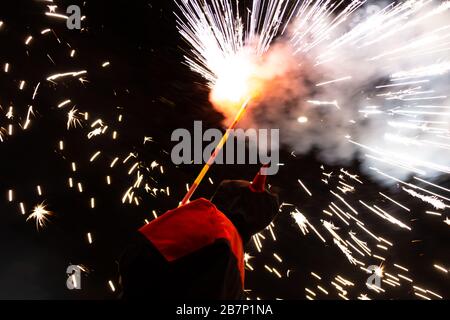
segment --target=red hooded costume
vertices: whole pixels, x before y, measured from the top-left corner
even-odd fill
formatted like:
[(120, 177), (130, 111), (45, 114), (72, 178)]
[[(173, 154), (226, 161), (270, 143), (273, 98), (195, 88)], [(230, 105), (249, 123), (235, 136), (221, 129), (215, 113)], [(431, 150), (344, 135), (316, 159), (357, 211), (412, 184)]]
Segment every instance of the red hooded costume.
[(202, 198), (170, 211), (141, 228), (135, 242), (122, 258), (120, 264), (121, 280), (123, 288), (123, 298), (128, 299), (212, 299), (243, 299), (244, 277), (244, 245), (253, 235), (268, 226), (278, 211), (278, 199), (265, 189), (265, 176), (258, 174), (251, 184), (245, 181), (223, 181), (211, 201)]

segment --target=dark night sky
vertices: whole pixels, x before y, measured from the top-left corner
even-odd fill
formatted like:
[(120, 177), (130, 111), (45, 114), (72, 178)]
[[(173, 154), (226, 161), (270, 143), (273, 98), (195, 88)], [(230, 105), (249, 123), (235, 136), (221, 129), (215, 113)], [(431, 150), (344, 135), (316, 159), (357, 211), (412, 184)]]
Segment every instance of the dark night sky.
[[(79, 3), (87, 20), (83, 23), (84, 31), (69, 31), (63, 22), (45, 16), (46, 2), (15, 0), (0, 4), (0, 19), (4, 24), (0, 31), (0, 128), (12, 123), (23, 123), (29, 105), (33, 105), (36, 114), (28, 130), (23, 131), (16, 124), (14, 135), (0, 145), (0, 299), (111, 299), (117, 296), (108, 288), (108, 279), (117, 284), (117, 260), (134, 231), (152, 216), (152, 210), (161, 213), (176, 206), (184, 195), (186, 183), (192, 181), (200, 167), (195, 165), (176, 167), (170, 162), (170, 135), (175, 128), (192, 128), (193, 120), (203, 120), (207, 127), (221, 127), (222, 116), (214, 111), (208, 100), (208, 91), (203, 80), (182, 64), (186, 47), (176, 32), (172, 1), (113, 0), (55, 1), (59, 12), (64, 12), (67, 5)], [(251, 290), (249, 297), (296, 299), (305, 299), (305, 287), (316, 288), (317, 283), (329, 289), (329, 298), (339, 298), (330, 283), (336, 275), (341, 275), (355, 283), (355, 288), (349, 288), (349, 298), (355, 298), (363, 291), (373, 298), (415, 299), (411, 286), (403, 282), (400, 288), (389, 289), (385, 295), (378, 295), (364, 288), (365, 274), (346, 259), (320, 224), (326, 204), (334, 200), (329, 191), (337, 182), (337, 178), (332, 179), (328, 187), (321, 182), (321, 162), (316, 160), (315, 154), (293, 157), (290, 150), (283, 150), (280, 161), (285, 164), (276, 177), (271, 177), (269, 182), (278, 190), (281, 201), (297, 205), (328, 240), (325, 246), (313, 233), (303, 236), (286, 209), (275, 221), (278, 241), (265, 240), (263, 254), (258, 254), (251, 243), (247, 250), (255, 258), (250, 261), (255, 270), (247, 273), (246, 287)], [(448, 227), (438, 218), (431, 218), (423, 213), (431, 208), (401, 192), (397, 185), (387, 190), (364, 177), (366, 183), (345, 199), (356, 205), (359, 198), (370, 203), (382, 203), (387, 210), (409, 222), (414, 232), (409, 232), (383, 222), (367, 212), (362, 213), (364, 222), (376, 233), (396, 243), (389, 253), (379, 252), (385, 256), (390, 271), (393, 263), (410, 266), (409, 276), (417, 281), (417, 285), (429, 288), (448, 298), (450, 294), (449, 279), (433, 268), (434, 262), (449, 266), (448, 244), (450, 239)], [(171, 187), (171, 196), (158, 193), (157, 198), (138, 190), (140, 206), (121, 204), (122, 195), (134, 182), (135, 176), (126, 174), (133, 162), (121, 163), (130, 152), (135, 153), (142, 167), (148, 167), (153, 160), (164, 165), (164, 175), (158, 170), (144, 170), (146, 182), (157, 188)], [(19, 209), (19, 203), (24, 202), (28, 212), (43, 200), (54, 214), (46, 228), (37, 232), (34, 222), (26, 222)], [(212, 169), (211, 176), (216, 183), (223, 179), (251, 179), (258, 166), (217, 166)], [(67, 131), (67, 110), (57, 109), (58, 103), (70, 98), (80, 112), (88, 111), (91, 118), (80, 127)], [(83, 288), (80, 292), (66, 289), (66, 269), (69, 264), (83, 264), (91, 271), (83, 277)], [(87, 69), (86, 84), (74, 79), (53, 84), (45, 80), (50, 74)], [(88, 140), (86, 136), (93, 119), (102, 118), (109, 127), (107, 134)], [(390, 203), (380, 200), (379, 191), (387, 193), (413, 210), (409, 216)], [(83, 194), (68, 187), (69, 176), (84, 184)], [(210, 197), (214, 189), (206, 183), (198, 189), (197, 196)], [(281, 280), (264, 270), (264, 264), (275, 266), (284, 276)], [(299, 178), (306, 182), (314, 196), (310, 198), (298, 185)], [(14, 105), (16, 114), (12, 120), (5, 118), (9, 105)], [(349, 171), (358, 174), (359, 163), (345, 164)], [(103, 152), (94, 163), (88, 161), (98, 149)], [(35, 101), (31, 100), (35, 84), (41, 82)], [(14, 189), (14, 202), (7, 202), (8, 189)], [(321, 275), (323, 281), (317, 282), (310, 274), (311, 270)], [(9, 74), (2, 73), (5, 61), (12, 65)], [(326, 166), (326, 172), (338, 172), (341, 166)], [(94, 243), (90, 246), (86, 239), (86, 232), (92, 232)], [(115, 157), (120, 157), (117, 167), (112, 169), (108, 166)], [(272, 256), (274, 251), (284, 258), (280, 265)], [(91, 196), (96, 198), (96, 209), (91, 209), (89, 205)], [(55, 32), (44, 36), (39, 32), (49, 27)], [(34, 38), (28, 47), (23, 44), (30, 33)], [(27, 80), (23, 92), (17, 89), (21, 80)], [(144, 136), (152, 137), (155, 142), (143, 144)], [(112, 186), (105, 185), (106, 175), (112, 176)], [(43, 196), (37, 196), (36, 185), (43, 187)], [(71, 172), (72, 161), (77, 162), (78, 172)], [(111, 140), (112, 130), (118, 131), (118, 140)], [(64, 139), (65, 149), (60, 151), (57, 144)], [(100, 66), (106, 60), (112, 64), (105, 69)], [(76, 49), (75, 58), (68, 57), (71, 49)], [(447, 179), (438, 182), (445, 187), (450, 185)], [(366, 241), (371, 241), (364, 233), (358, 233)], [(117, 122), (119, 114), (123, 114), (123, 122)], [(375, 265), (380, 260), (366, 259)]]

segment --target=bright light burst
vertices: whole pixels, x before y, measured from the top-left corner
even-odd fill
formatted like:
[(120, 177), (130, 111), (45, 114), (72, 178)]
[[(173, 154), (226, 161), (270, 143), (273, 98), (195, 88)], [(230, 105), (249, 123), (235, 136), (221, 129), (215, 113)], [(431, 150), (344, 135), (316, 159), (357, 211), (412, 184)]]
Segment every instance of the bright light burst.
[(193, 71), (197, 72), (207, 80), (211, 88), (211, 100), (217, 107), (228, 115), (234, 114), (239, 106), (246, 100), (257, 96), (263, 85), (261, 75), (260, 65), (262, 56), (268, 51), (273, 40), (287, 22), (285, 18), (289, 4), (287, 0), (256, 0), (244, 18), (240, 13), (239, 2), (233, 3), (227, 0), (197, 1), (175, 0), (182, 15), (176, 14), (179, 31), (183, 38), (191, 45), (192, 49), (186, 57), (186, 63)]
[(81, 120), (78, 114), (77, 115), (78, 110), (74, 107), (68, 112), (67, 128), (69, 131), (70, 127), (73, 127), (75, 128), (78, 127), (76, 126), (81, 124)]
[(27, 221), (34, 219), (36, 223), (36, 227), (39, 231), (39, 228), (44, 228), (49, 221), (48, 217), (52, 216), (54, 214), (53, 213), (46, 209), (46, 204), (42, 203), (34, 207), (33, 211), (28, 217), (26, 220)]

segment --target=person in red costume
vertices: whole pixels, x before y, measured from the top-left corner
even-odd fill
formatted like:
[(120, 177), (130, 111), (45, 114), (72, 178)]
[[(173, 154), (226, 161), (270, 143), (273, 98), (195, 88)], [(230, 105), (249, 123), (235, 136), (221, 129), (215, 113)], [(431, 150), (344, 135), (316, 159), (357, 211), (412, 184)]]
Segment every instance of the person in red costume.
[(277, 196), (268, 191), (265, 186), (266, 177), (260, 170), (252, 183), (240, 180), (227, 180), (222, 182), (211, 200), (200, 198), (185, 205), (169, 211), (140, 229), (134, 243), (121, 258), (119, 265), (123, 299), (169, 299), (192, 300), (198, 299), (219, 300), (236, 300), (244, 298), (244, 247), (253, 235), (263, 230), (273, 221), (279, 209)]

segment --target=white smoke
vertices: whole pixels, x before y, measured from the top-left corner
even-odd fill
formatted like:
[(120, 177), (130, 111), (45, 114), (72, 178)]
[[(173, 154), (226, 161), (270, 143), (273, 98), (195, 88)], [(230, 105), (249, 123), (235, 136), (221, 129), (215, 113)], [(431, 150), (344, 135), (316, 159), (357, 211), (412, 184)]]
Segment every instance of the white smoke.
[(450, 15), (448, 2), (410, 1), (397, 5), (360, 7), (337, 24), (333, 24), (337, 15), (322, 16), (305, 13), (293, 21), (284, 38), (273, 45), (264, 61), (264, 69), (271, 75), (257, 108), (252, 109), (245, 125), (256, 125), (260, 127), (277, 127), (281, 129), (282, 143), (298, 153), (306, 153), (316, 148), (322, 161), (331, 164), (344, 164), (359, 156), (365, 169), (375, 167), (388, 174), (403, 180), (413, 174), (431, 178), (450, 170), (447, 165), (449, 161), (450, 137), (449, 131), (450, 101), (448, 97), (450, 81)]

